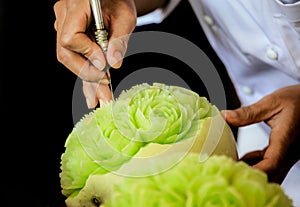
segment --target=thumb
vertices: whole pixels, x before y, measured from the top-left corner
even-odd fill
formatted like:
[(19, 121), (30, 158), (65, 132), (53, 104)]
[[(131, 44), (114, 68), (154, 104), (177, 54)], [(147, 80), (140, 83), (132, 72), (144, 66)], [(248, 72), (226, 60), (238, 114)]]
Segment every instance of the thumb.
[(137, 15), (136, 9), (134, 1), (106, 1), (108, 7), (103, 7), (109, 9), (103, 10), (108, 18), (109, 24), (107, 24), (109, 31), (109, 41), (107, 51), (107, 60), (110, 66), (114, 68), (120, 68), (128, 46), (129, 37), (132, 33), (136, 27)]
[(126, 52), (129, 39), (129, 35), (125, 35), (117, 38), (111, 38), (109, 42), (107, 53), (107, 60), (109, 64), (110, 65), (114, 68), (120, 68), (122, 64), (123, 59)]
[(243, 126), (252, 124), (267, 120), (273, 116), (276, 110), (276, 106), (270, 96), (267, 96), (262, 99), (254, 104), (243, 107), (233, 110), (222, 110), (221, 113), (224, 118), (228, 123), (233, 125), (236, 126)]

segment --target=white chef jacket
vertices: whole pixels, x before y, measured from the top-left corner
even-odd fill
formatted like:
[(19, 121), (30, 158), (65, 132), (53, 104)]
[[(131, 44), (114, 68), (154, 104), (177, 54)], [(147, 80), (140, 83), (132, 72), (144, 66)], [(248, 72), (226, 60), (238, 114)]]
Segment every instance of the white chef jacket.
[[(278, 0), (189, 0), (190, 3), (210, 43), (226, 67), (243, 105), (247, 105), (255, 102), (264, 96), (282, 87), (300, 83), (300, 1), (293, 4), (285, 4)], [(176, 6), (181, 0), (170, 0), (169, 4), (165, 9), (156, 11), (155, 19), (152, 19), (153, 22), (161, 22)], [(146, 24), (141, 17), (137, 24)]]
[[(266, 95), (278, 89), (289, 85), (300, 84), (300, 0), (193, 0), (189, 0), (192, 7), (211, 45), (224, 64), (235, 86), (242, 105), (249, 105), (257, 101)], [(294, 201), (295, 207), (300, 207), (300, 162), (293, 167), (293, 171), (288, 175), (283, 185), (286, 191)], [(170, 0), (168, 5), (163, 9), (158, 9), (150, 14), (138, 18), (138, 25), (150, 23), (158, 23), (171, 13), (173, 9), (177, 6), (180, 0)], [(258, 125), (263, 128), (264, 132), (259, 135), (265, 135), (265, 141), (268, 137), (270, 129), (263, 122)]]

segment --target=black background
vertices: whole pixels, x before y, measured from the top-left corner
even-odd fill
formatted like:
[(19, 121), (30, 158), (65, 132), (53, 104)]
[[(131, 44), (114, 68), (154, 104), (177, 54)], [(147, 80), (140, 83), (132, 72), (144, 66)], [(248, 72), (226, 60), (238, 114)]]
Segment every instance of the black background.
[(64, 199), (60, 193), (59, 173), (60, 161), (60, 156), (64, 149), (64, 142), (73, 125), (71, 103), (72, 94), (75, 78), (73, 74), (57, 62), (55, 51), (56, 49), (53, 6), (55, 1), (46, 1), (35, 0), (31, 1), (6, 1), (3, 7), (1, 31), (3, 35), (1, 42), (2, 59), (1, 64), (1, 100), (2, 108), (1, 140), (2, 174), (1, 178), (3, 182), (1, 188), (3, 198), (0, 205), (7, 206), (54, 207), (64, 206)]
[[(34, 207), (59, 207), (64, 206), (64, 198), (60, 192), (59, 174), (60, 170), (60, 157), (64, 150), (64, 143), (73, 126), (72, 109), (72, 97), (76, 76), (57, 61), (56, 56), (56, 34), (54, 28), (55, 18), (53, 8), (55, 1), (30, 0), (32, 1), (11, 1), (1, 2), (1, 111), (2, 117), (1, 132), (2, 184), (1, 189), (3, 197), (4, 206), (18, 206), (22, 205)], [(237, 108), (239, 102), (225, 70), (221, 62), (214, 54), (188, 4), (184, 0), (178, 9), (160, 25), (149, 25), (136, 28), (136, 31), (150, 30), (167, 31), (185, 37), (201, 47), (212, 60), (224, 81), (227, 92), (227, 108)], [(177, 60), (164, 56), (155, 56), (158, 54), (142, 54), (135, 57), (125, 59), (121, 70), (111, 70), (115, 86), (129, 72), (140, 68), (153, 66), (170, 69), (189, 83), (190, 87), (201, 95), (206, 95), (205, 89), (201, 84), (201, 80), (191, 78), (190, 72), (183, 73), (182, 71), (192, 71), (185, 65)], [(178, 22), (182, 22), (182, 16), (190, 21), (189, 25), (180, 24), (183, 27), (178, 27)]]

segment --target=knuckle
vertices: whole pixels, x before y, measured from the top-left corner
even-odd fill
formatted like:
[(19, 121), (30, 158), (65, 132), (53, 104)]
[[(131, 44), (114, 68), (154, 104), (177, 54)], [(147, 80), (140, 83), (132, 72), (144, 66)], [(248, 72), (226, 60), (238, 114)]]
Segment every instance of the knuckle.
[(85, 58), (92, 59), (98, 56), (99, 55), (98, 51), (101, 49), (97, 46), (95, 49), (95, 45), (94, 47), (93, 42), (89, 42), (89, 43), (84, 46), (86, 47), (82, 47), (81, 50), (82, 50), (81, 53), (83, 55), (87, 57)]
[(56, 19), (53, 25), (55, 30), (57, 31), (58, 27), (57, 26), (58, 22), (57, 24), (57, 20)]
[(130, 21), (128, 22), (136, 23), (137, 19), (137, 11), (134, 3), (132, 1), (130, 2), (123, 2), (124, 7), (125, 7), (123, 11), (127, 13), (125, 15), (127, 19), (128, 20)]
[(58, 14), (60, 14), (62, 10), (63, 11), (66, 7), (66, 4), (64, 0), (58, 0), (53, 6), (54, 13), (57, 18)]
[(251, 106), (247, 106), (249, 107), (244, 107), (243, 106), (242, 111), (246, 119), (252, 121), (250, 120), (254, 120), (255, 114), (254, 114)]
[(68, 59), (67, 55), (64, 51), (64, 50), (58, 48), (57, 51), (57, 59), (60, 63), (65, 64), (66, 64), (67, 59)]
[(61, 6), (61, 1), (58, 1), (54, 4), (53, 9), (55, 14), (57, 14), (57, 12)]
[(63, 47), (66, 48), (71, 48), (72, 45), (74, 40), (74, 35), (70, 34), (62, 33), (59, 40), (59, 44)]
[(137, 18), (136, 13), (130, 12), (129, 12), (127, 16), (128, 20), (131, 22), (132, 22), (133, 25), (136, 25), (137, 21)]

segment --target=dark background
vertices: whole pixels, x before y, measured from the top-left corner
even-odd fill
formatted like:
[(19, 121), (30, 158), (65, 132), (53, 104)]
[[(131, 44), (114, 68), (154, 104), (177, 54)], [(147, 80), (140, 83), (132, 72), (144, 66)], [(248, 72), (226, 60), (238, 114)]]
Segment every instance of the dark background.
[(58, 63), (56, 57), (54, 21), (55, 19), (53, 10), (54, 0), (48, 1), (34, 0), (30, 1), (6, 1), (2, 10), (1, 19), (3, 19), (1, 45), (2, 58), (1, 65), (1, 93), (2, 115), (1, 134), (2, 170), (1, 201), (1, 206), (59, 207), (64, 205), (64, 199), (60, 193), (59, 173), (60, 161), (60, 156), (64, 149), (64, 143), (73, 126), (71, 102), (75, 76), (68, 70)]
[[(76, 76), (58, 62), (56, 58), (56, 34), (53, 26), (55, 19), (53, 8), (55, 1), (11, 1), (1, 2), (1, 70), (1, 110), (2, 114), (1, 135), (2, 187), (1, 185), (2, 204), (13, 206), (24, 205), (34, 207), (60, 207), (64, 205), (64, 198), (60, 192), (59, 174), (60, 170), (60, 157), (64, 150), (64, 143), (73, 126), (72, 107), (72, 97)], [(188, 4), (184, 0), (178, 9), (160, 25), (153, 24), (136, 28), (136, 32), (148, 30), (167, 31), (185, 37), (203, 49), (215, 65), (224, 81), (227, 98), (227, 108), (235, 108), (239, 106), (239, 102), (222, 63), (214, 54)], [(183, 63), (171, 57), (154, 54), (142, 54), (125, 59), (123, 65), (120, 70), (111, 70), (115, 87), (129, 72), (147, 67), (159, 67), (171, 70), (184, 79), (192, 89), (202, 95), (207, 95), (206, 90), (199, 79), (193, 79), (193, 71)], [(182, 22), (182, 16), (190, 21), (189, 25), (182, 24), (178, 28), (178, 22)]]

